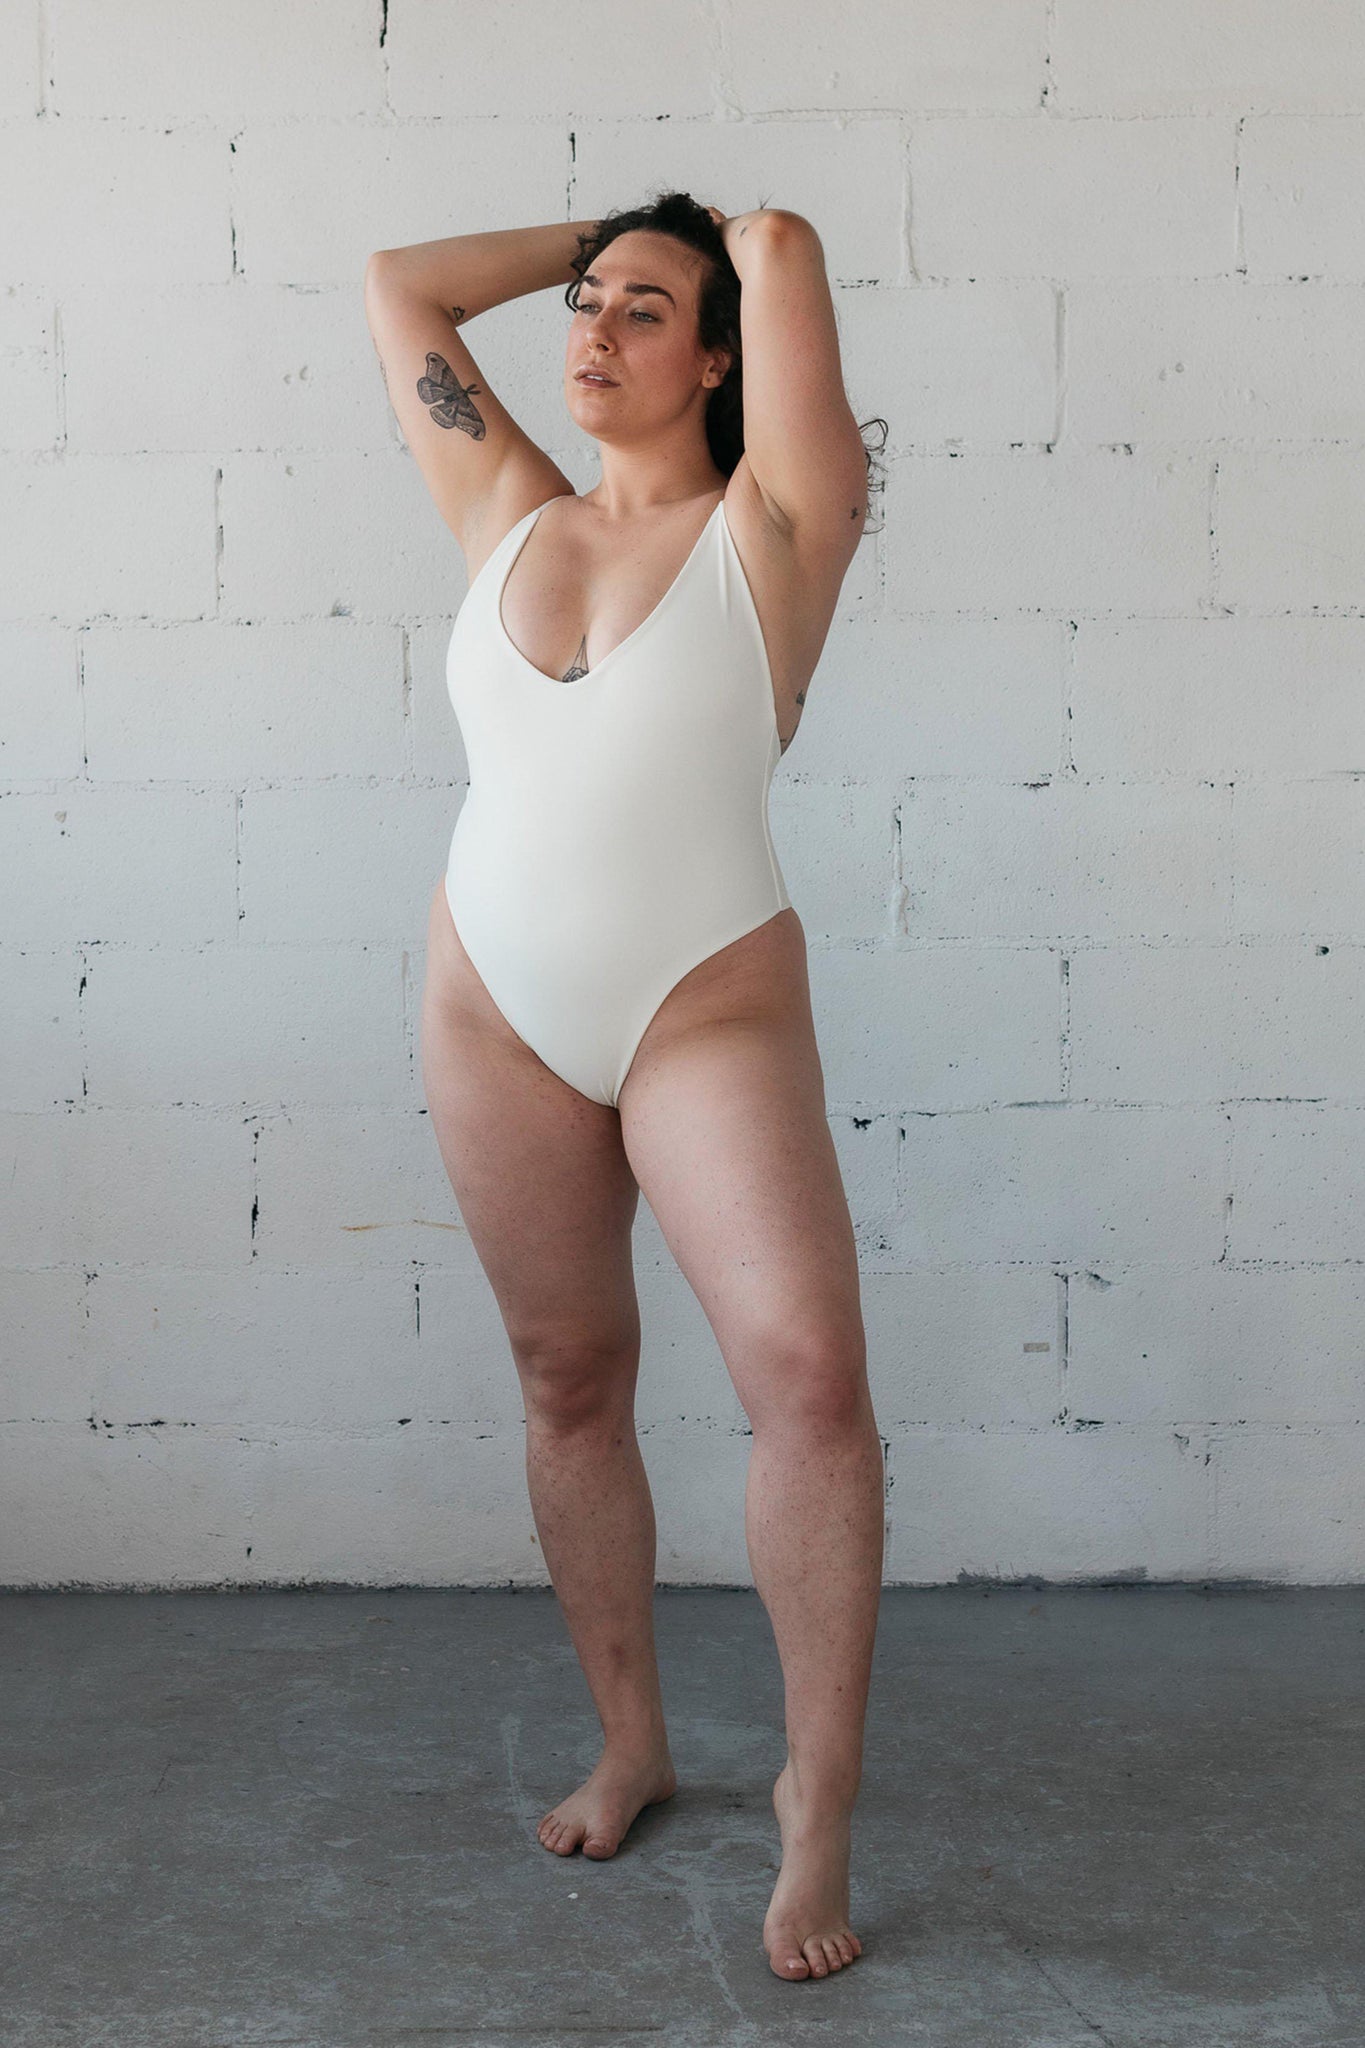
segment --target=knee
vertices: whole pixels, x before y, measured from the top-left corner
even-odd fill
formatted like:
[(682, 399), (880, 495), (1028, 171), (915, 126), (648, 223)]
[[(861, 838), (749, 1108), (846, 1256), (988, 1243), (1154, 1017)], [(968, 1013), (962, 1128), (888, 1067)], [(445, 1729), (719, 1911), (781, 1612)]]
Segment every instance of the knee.
[(600, 1338), (592, 1339), (565, 1335), (541, 1336), (525, 1332), (513, 1336), (512, 1347), (528, 1419), (553, 1428), (574, 1429), (632, 1408), (639, 1361), (638, 1345), (628, 1340)]
[(865, 1335), (860, 1325), (851, 1328), (841, 1324), (822, 1329), (774, 1333), (737, 1382), (737, 1390), (755, 1433), (762, 1429), (797, 1429), (825, 1435), (875, 1426), (867, 1378)]

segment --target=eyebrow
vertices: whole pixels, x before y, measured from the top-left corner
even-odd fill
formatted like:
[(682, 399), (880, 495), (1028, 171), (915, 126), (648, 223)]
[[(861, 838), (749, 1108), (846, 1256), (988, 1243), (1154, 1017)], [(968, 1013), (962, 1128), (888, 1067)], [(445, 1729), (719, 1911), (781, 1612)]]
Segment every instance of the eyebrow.
[[(622, 288), (626, 293), (641, 294), (656, 294), (665, 297), (676, 310), (676, 302), (672, 294), (662, 287), (650, 283), (627, 281)], [(604, 281), (594, 273), (585, 273), (582, 282), (590, 286), (601, 289)]]

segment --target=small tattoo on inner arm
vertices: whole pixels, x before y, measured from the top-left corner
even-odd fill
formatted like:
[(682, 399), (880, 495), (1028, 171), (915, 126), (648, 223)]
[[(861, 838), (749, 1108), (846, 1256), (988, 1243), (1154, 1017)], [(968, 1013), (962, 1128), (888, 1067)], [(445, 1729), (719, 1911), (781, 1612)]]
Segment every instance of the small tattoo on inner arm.
[(472, 396), (481, 390), (477, 385), (461, 386), (450, 366), (439, 353), (427, 351), (427, 372), (416, 381), (418, 397), (430, 408), (433, 420), (444, 428), (458, 427), (475, 439), (485, 438), (486, 425), (476, 406), (472, 402)]
[(451, 308), (452, 317), (458, 325), (463, 319), (465, 315), (465, 307), (456, 305)]
[(588, 666), (586, 660), (586, 634), (580, 642), (580, 647), (572, 663), (560, 681), (569, 682), (575, 681), (588, 673)]

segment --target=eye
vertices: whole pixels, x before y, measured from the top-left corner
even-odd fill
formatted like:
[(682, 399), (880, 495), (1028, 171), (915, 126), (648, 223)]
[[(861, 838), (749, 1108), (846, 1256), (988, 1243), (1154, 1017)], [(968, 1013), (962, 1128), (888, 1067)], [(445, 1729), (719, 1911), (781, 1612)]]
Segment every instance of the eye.
[[(596, 302), (584, 301), (580, 299), (575, 306), (575, 311), (595, 312), (601, 309)], [(636, 308), (632, 314), (633, 318), (641, 319), (659, 325), (657, 317), (641, 308)]]

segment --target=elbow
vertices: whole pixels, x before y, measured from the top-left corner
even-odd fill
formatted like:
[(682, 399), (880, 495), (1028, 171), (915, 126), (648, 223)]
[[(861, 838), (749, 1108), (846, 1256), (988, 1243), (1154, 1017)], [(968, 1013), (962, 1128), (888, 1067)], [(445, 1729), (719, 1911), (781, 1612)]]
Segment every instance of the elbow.
[(819, 245), (819, 235), (812, 222), (807, 218), (787, 209), (765, 209), (765, 216), (773, 232), (809, 239)]

